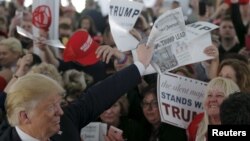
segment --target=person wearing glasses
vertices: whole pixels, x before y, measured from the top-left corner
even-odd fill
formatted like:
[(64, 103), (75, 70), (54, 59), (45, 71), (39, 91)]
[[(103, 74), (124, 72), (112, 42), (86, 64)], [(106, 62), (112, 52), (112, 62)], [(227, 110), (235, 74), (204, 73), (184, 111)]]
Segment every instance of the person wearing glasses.
[(144, 116), (145, 116), (146, 120), (145, 124), (144, 122), (143, 124), (145, 131), (146, 129), (145, 134), (147, 141), (163, 141), (168, 140), (185, 141), (187, 140), (186, 135), (185, 129), (184, 129), (170, 125), (171, 124), (163, 123), (161, 122), (159, 110), (158, 105), (156, 87), (154, 86), (147, 86), (142, 92), (142, 100), (141, 104)]

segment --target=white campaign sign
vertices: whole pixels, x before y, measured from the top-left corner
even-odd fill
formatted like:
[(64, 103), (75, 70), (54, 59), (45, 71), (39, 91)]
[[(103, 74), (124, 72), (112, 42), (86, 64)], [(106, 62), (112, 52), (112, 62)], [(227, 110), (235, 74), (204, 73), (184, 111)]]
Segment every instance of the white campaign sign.
[(205, 91), (205, 90), (207, 83), (198, 80), (192, 79), (174, 74), (170, 73), (166, 73), (168, 74), (159, 74), (158, 77), (157, 89), (158, 101), (159, 108), (161, 117), (161, 121), (166, 123), (186, 129), (189, 124), (192, 120), (195, 115), (199, 113), (203, 112), (203, 102)]
[[(38, 26), (34, 26), (36, 25), (40, 25), (41, 26), (46, 23), (51, 22), (50, 26), (48, 27), (49, 39), (50, 40), (58, 40), (59, 36), (58, 32), (59, 22), (59, 12), (60, 0), (33, 0), (32, 7), (33, 25), (33, 34), (35, 37), (39, 37), (40, 36), (39, 33), (40, 32)], [(34, 48), (34, 52), (38, 54), (39, 54), (39, 52), (38, 48)], [(59, 51), (55, 50), (56, 53), (59, 53), (57, 52)], [(52, 43), (54, 42), (49, 42), (49, 44)]]
[(110, 3), (109, 22), (112, 35), (115, 42), (117, 46), (118, 50), (123, 51), (128, 51), (136, 48), (139, 42), (136, 38), (132, 36), (129, 32), (133, 27), (136, 21), (140, 14), (144, 4), (137, 2), (125, 0), (111, 0)]
[(106, 123), (96, 122), (90, 122), (89, 124), (81, 129), (80, 135), (82, 140), (87, 141), (105, 141), (104, 137), (105, 136), (102, 136), (107, 134), (107, 125)]

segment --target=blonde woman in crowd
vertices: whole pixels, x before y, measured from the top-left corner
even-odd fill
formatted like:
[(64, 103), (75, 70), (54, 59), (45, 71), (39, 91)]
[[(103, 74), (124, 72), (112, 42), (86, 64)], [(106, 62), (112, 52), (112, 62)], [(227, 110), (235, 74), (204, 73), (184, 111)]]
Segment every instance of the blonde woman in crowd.
[(70, 70), (65, 71), (62, 78), (63, 78), (64, 86), (65, 91), (66, 89), (66, 94), (65, 99), (67, 103), (70, 103), (79, 98), (81, 93), (93, 82), (93, 78), (89, 75), (85, 73), (74, 69), (70, 69)]
[(31, 68), (31, 72), (35, 73), (39, 73), (50, 77), (51, 78), (55, 80), (62, 86), (63, 86), (62, 76), (61, 75), (58, 71), (54, 65), (45, 63), (44, 62), (38, 65), (36, 65)]
[(11, 70), (15, 70), (16, 64), (18, 60), (23, 54), (22, 46), (19, 40), (15, 39), (17, 38), (9, 37), (11, 38), (4, 39), (0, 41), (0, 66), (6, 68), (10, 68)]
[(220, 106), (224, 99), (228, 97), (228, 96), (233, 93), (241, 91), (240, 90), (236, 83), (230, 79), (220, 77), (216, 77), (209, 82), (205, 92), (205, 95), (203, 105), (204, 109), (204, 113), (201, 113), (195, 116), (191, 123), (189, 125), (187, 129), (188, 141), (206, 141), (207, 139), (207, 135), (208, 125), (217, 125), (221, 124), (220, 117)]

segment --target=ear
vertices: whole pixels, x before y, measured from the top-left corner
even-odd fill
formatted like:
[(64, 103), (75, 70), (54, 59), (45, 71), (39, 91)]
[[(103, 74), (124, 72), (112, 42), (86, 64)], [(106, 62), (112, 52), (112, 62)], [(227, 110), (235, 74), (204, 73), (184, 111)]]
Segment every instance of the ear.
[(26, 123), (31, 123), (31, 122), (26, 111), (21, 111), (19, 114), (19, 118), (21, 123), (28, 124)]

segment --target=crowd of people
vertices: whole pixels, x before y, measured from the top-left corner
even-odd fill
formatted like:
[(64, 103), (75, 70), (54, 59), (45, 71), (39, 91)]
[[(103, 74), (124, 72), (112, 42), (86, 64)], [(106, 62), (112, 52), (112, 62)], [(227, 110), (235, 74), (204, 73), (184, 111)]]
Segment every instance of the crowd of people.
[[(211, 32), (212, 45), (203, 50), (206, 55), (214, 57), (210, 60), (182, 66), (171, 71), (176, 74), (202, 81), (207, 82), (203, 103), (204, 111), (196, 115), (186, 129), (161, 122), (159, 107), (157, 97), (157, 74), (142, 75), (150, 64), (154, 51), (154, 47), (145, 45), (145, 40), (148, 36), (155, 20), (165, 11), (183, 6), (179, 1), (174, 1), (169, 5), (165, 5), (165, 0), (157, 0), (153, 8), (144, 8), (130, 33), (140, 42), (137, 46), (136, 51), (139, 59), (135, 62), (131, 51), (122, 52), (117, 48), (110, 29), (107, 16), (102, 15), (97, 3), (93, 0), (86, 0), (86, 7), (81, 13), (77, 13), (72, 4), (67, 7), (60, 6), (59, 29), (59, 39), (67, 47), (72, 47), (74, 55), (79, 53), (85, 36), (91, 37), (97, 46), (94, 52), (96, 57), (91, 63), (79, 58), (71, 60), (65, 60), (65, 49), (56, 50), (42, 41), (49, 39), (48, 31), (41, 29), (39, 39), (34, 41), (17, 33), (15, 26), (19, 26), (32, 34), (32, 13), (30, 7), (26, 8), (20, 0), (14, 0), (10, 2), (0, 1), (0, 141), (83, 141), (80, 135), (80, 130), (91, 122), (102, 122), (123, 130), (122, 138), (107, 134), (103, 135), (106, 141), (164, 141), (168, 140), (185, 141), (207, 141), (208, 125), (235, 124), (250, 125), (250, 110), (249, 106), (250, 94), (250, 70), (249, 66), (250, 56), (250, 2), (238, 0), (206, 0), (189, 0), (189, 12), (184, 13), (186, 24), (202, 21), (210, 22), (220, 27)], [(76, 43), (69, 42), (70, 38), (76, 33), (80, 36)], [(22, 16), (15, 13), (22, 11)], [(34, 52), (39, 49), (39, 53)]]

